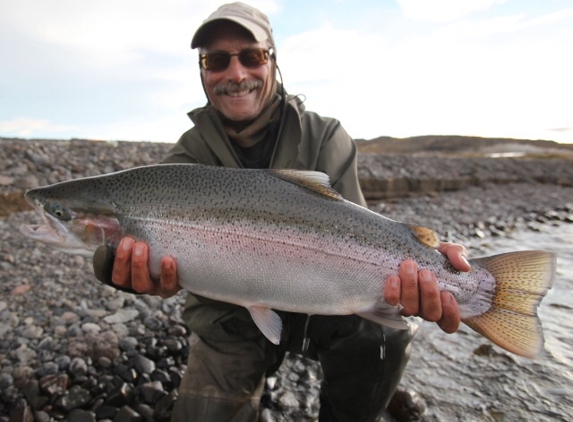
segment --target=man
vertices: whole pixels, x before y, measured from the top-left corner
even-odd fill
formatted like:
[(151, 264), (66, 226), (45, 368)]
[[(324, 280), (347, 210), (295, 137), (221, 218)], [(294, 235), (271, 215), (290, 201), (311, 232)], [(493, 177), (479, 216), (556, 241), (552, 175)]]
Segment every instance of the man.
[[(409, 356), (409, 344), (415, 332), (414, 326), (409, 330), (392, 330), (355, 316), (311, 316), (280, 312), (285, 329), (280, 345), (275, 346), (262, 335), (244, 308), (188, 294), (183, 316), (191, 332), (189, 361), (173, 413), (172, 421), (256, 421), (259, 403), (266, 377), (278, 368), (287, 351), (302, 353), (321, 362), (325, 378), (321, 390), (320, 422), (375, 421), (387, 405), (398, 384)], [(268, 18), (258, 10), (242, 3), (233, 3), (219, 7), (197, 30), (190, 47), (199, 48), (201, 78), (209, 104), (188, 113), (195, 126), (185, 133), (164, 159), (166, 163), (200, 163), (218, 166), (253, 168), (289, 168), (321, 171), (329, 175), (333, 187), (348, 200), (366, 206), (358, 183), (355, 145), (338, 121), (307, 111), (297, 97), (287, 95), (281, 83), (276, 82), (277, 54)], [(419, 271), (413, 261), (404, 261), (396, 275), (386, 280), (384, 295), (389, 303), (403, 306), (403, 316), (418, 315), (430, 321), (435, 321), (448, 333), (456, 331), (459, 323), (457, 303), (450, 293), (439, 291), (435, 275), (429, 271)], [(114, 284), (140, 292), (168, 297), (178, 291), (176, 263), (171, 257), (163, 257), (161, 280), (151, 280), (147, 269), (148, 245), (125, 237), (118, 247), (111, 275)], [(460, 271), (469, 271), (464, 247), (444, 243), (440, 249)]]

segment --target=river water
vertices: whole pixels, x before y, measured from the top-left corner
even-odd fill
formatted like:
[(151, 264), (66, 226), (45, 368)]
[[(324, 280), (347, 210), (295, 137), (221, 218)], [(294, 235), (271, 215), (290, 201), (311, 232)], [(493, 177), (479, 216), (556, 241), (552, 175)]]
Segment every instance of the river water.
[(463, 324), (457, 334), (448, 335), (439, 330), (434, 324), (423, 322), (414, 343), (411, 359), (402, 382), (403, 387), (416, 391), (425, 400), (427, 408), (422, 421), (573, 421), (573, 224), (562, 224), (557, 226), (543, 225), (538, 232), (518, 232), (507, 237), (484, 240), (469, 245), (470, 258), (517, 250), (538, 249), (554, 251), (557, 255), (557, 274), (553, 288), (542, 302), (539, 311), (545, 335), (545, 351), (534, 360), (516, 356), (490, 343)]

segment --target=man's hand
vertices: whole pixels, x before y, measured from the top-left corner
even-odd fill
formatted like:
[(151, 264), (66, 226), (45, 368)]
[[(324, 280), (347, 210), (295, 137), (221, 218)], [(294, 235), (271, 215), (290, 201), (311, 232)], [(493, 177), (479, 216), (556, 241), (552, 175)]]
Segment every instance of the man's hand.
[[(390, 276), (387, 280), (385, 286), (385, 300), (392, 305), (402, 304), (403, 308), (401, 312), (403, 316), (419, 316), (428, 321), (436, 322), (441, 329), (447, 333), (452, 333), (457, 331), (460, 321), (460, 317), (458, 305), (452, 294), (446, 291), (440, 292), (435, 274), (429, 270), (418, 270), (417, 264), (410, 260), (406, 260), (401, 263), (398, 276)], [(461, 245), (450, 243), (442, 243), (437, 250), (446, 256), (457, 270), (466, 272), (471, 269), (467, 259), (467, 250)]]
[[(156, 295), (158, 295), (164, 298), (170, 297), (177, 293), (181, 288), (178, 282), (176, 263), (172, 257), (163, 257), (161, 263), (161, 275), (159, 281), (152, 280), (148, 268), (149, 250), (147, 245), (143, 242), (136, 242), (132, 237), (126, 237), (121, 240), (116, 251), (111, 274), (111, 282), (115, 285), (124, 289), (131, 289), (138, 293)], [(94, 270), (96, 277), (102, 281), (107, 282), (107, 280), (102, 280), (101, 272), (96, 267), (96, 261), (94, 255)]]

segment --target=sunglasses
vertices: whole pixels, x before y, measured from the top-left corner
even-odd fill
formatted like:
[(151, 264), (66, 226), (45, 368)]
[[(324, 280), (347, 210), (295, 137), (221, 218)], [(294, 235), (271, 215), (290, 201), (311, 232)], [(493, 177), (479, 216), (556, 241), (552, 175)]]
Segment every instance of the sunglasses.
[(232, 56), (237, 56), (241, 65), (246, 68), (255, 69), (267, 63), (272, 53), (272, 49), (268, 50), (261, 48), (249, 48), (233, 54), (226, 52), (218, 52), (202, 54), (200, 56), (200, 66), (205, 70), (216, 72), (220, 72), (226, 70), (230, 63)]

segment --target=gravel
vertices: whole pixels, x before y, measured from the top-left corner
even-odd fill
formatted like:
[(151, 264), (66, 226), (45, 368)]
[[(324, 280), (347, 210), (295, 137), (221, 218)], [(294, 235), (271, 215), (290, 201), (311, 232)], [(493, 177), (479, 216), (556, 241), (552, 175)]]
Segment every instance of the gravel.
[[(72, 178), (99, 174), (157, 162), (170, 146), (166, 144), (92, 142), (76, 140), (64, 142), (42, 141), (0, 140), (0, 194), (4, 195), (4, 216), (0, 220), (0, 422), (69, 420), (74, 421), (168, 421), (188, 355), (188, 333), (180, 315), (185, 296), (183, 292), (169, 299), (125, 293), (99, 283), (93, 275), (90, 262), (82, 257), (67, 255), (24, 238), (18, 231), (19, 225), (38, 220), (31, 211), (9, 212), (9, 206), (24, 189)], [(566, 184), (516, 179), (499, 184), (491, 173), (482, 183), (469, 185), (458, 191), (435, 192), (372, 203), (370, 208), (391, 218), (434, 228), (444, 240), (466, 243), (492, 236), (501, 236), (515, 230), (536, 230), (541, 225), (556, 221), (573, 223), (573, 188)], [(279, 372), (268, 379), (262, 402), (262, 420), (268, 422), (316, 420), (321, 372), (316, 363), (289, 354)], [(396, 157), (396, 166), (408, 169), (407, 157)]]

